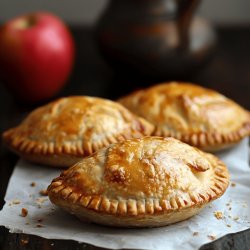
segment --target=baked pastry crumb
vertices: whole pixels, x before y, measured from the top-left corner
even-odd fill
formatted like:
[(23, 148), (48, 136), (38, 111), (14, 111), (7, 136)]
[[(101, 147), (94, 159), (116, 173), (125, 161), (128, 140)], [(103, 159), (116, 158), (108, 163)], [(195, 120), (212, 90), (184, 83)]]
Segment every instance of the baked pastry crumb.
[(207, 237), (211, 240), (214, 241), (212, 240), (216, 240), (216, 236), (212, 235), (208, 235)]
[(48, 191), (45, 189), (43, 189), (39, 191), (39, 194), (42, 196), (48, 196)]
[(232, 182), (231, 185), (231, 187), (235, 187), (236, 185), (236, 183)]
[(36, 185), (36, 183), (35, 182), (31, 182), (30, 185), (31, 187), (35, 187)]
[(22, 239), (20, 240), (21, 244), (22, 245), (26, 245), (30, 242), (29, 241), (28, 239)]
[(41, 204), (48, 200), (48, 199), (44, 197), (40, 197), (36, 199), (36, 203), (39, 204)]
[(234, 216), (233, 219), (234, 221), (238, 221), (239, 219), (239, 217), (238, 216)]
[(49, 198), (42, 197), (40, 197), (36, 199), (35, 202), (39, 209), (40, 208), (41, 208), (43, 203), (49, 200), (47, 199)]
[(17, 205), (21, 203), (21, 201), (17, 199), (13, 199), (15, 200), (12, 200), (11, 204)]
[(215, 217), (219, 220), (224, 218), (224, 214), (220, 211), (215, 211), (214, 214)]
[(28, 214), (28, 210), (26, 208), (22, 208), (21, 211), (21, 215), (22, 217), (26, 217)]

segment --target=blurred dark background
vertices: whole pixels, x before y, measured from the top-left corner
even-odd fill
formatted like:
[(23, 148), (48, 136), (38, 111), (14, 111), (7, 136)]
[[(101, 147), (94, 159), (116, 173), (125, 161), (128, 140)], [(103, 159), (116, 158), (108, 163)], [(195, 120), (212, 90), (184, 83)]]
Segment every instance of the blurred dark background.
[[(2, 22), (17, 15), (32, 11), (41, 10), (48, 10), (58, 15), (71, 25), (77, 26), (88, 25), (92, 25), (96, 21), (98, 16), (108, 3), (108, 0), (74, 0), (70, 1), (66, 0), (35, 0), (37, 1), (29, 0), (13, 0), (9, 1), (5, 0), (0, 0), (0, 22)], [(250, 0), (219, 0), (221, 1), (213, 0), (207, 0), (202, 2), (198, 12), (200, 15), (205, 17), (217, 24), (222, 25), (245, 25), (250, 23), (250, 13), (249, 15), (250, 4)]]
[[(136, 75), (130, 77), (125, 73), (120, 73), (113, 70), (100, 53), (97, 47), (96, 38), (93, 33), (98, 19), (100, 15), (105, 9), (109, 1), (105, 0), (56, 0), (52, 1), (46, 0), (40, 0), (36, 1), (28, 0), (21, 1), (16, 0), (8, 1), (0, 0), (0, 24), (15, 16), (34, 11), (44, 10), (55, 14), (62, 18), (70, 28), (76, 45), (76, 59), (73, 71), (67, 84), (64, 88), (57, 96), (75, 95), (78, 94), (100, 96), (115, 99), (121, 95), (124, 95), (134, 89), (140, 88), (148, 85), (147, 79), (137, 79)], [(208, 1), (200, 1), (199, 5), (195, 14), (203, 17), (215, 26), (217, 37), (216, 50), (212, 54), (212, 58), (205, 66), (189, 75), (183, 77), (151, 79), (150, 84), (160, 81), (172, 79), (190, 81), (215, 89), (219, 91), (243, 105), (247, 108), (250, 108), (250, 103), (248, 99), (250, 80), (250, 49), (248, 45), (250, 42), (250, 17), (249, 13), (250, 5), (250, 0), (222, 0), (220, 1), (210, 0)], [(13, 109), (12, 104), (18, 109), (23, 107), (15, 103), (4, 87), (0, 83), (1, 99), (5, 104), (0, 107), (1, 111), (5, 113), (11, 111), (6, 109)], [(26, 106), (23, 110), (29, 110)]]

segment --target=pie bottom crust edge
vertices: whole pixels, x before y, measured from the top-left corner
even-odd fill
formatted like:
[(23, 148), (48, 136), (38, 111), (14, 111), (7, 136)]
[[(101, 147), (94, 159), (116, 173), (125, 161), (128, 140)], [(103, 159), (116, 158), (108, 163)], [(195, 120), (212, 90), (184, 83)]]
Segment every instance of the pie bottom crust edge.
[(74, 192), (71, 188), (64, 185), (61, 177), (55, 178), (48, 188), (49, 197), (51, 202), (62, 208), (70, 213), (75, 215), (81, 220), (85, 222), (91, 222), (108, 226), (132, 228), (135, 227), (157, 227), (164, 226), (185, 220), (195, 215), (213, 200), (218, 198), (223, 195), (227, 188), (229, 183), (229, 174), (225, 165), (213, 155), (206, 154), (217, 160), (217, 164), (213, 169), (212, 173), (213, 177), (210, 186), (207, 187), (207, 190), (200, 193), (195, 192), (191, 193), (187, 193), (181, 196), (177, 195), (169, 200), (161, 200), (151, 198), (143, 201), (134, 199), (122, 200), (110, 199), (103, 196), (84, 196), (79, 193)]
[(124, 216), (105, 214), (100, 213), (89, 209), (83, 208), (78, 205), (74, 204), (74, 205), (66, 203), (62, 200), (55, 201), (54, 198), (50, 197), (53, 201), (55, 203), (66, 211), (73, 215), (77, 216), (82, 222), (87, 223), (91, 223), (100, 224), (106, 226), (128, 228), (149, 228), (166, 226), (172, 224), (186, 220), (198, 213), (205, 207), (209, 204), (205, 203), (198, 206), (190, 207), (179, 210), (174, 210), (170, 212), (166, 213), (160, 213), (157, 215), (148, 213), (150, 214), (135, 216)]

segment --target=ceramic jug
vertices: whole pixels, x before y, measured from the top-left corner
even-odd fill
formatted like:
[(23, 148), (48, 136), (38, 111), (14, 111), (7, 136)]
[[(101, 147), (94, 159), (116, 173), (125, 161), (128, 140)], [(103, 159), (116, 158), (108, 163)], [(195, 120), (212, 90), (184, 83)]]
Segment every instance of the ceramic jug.
[(209, 59), (215, 46), (216, 36), (214, 31), (209, 23), (203, 19), (194, 17), (195, 12), (200, 2), (199, 0), (111, 0), (106, 9), (100, 18), (97, 24), (95, 33), (99, 49), (107, 61), (116, 69), (126, 74), (133, 73), (155, 79), (160, 79), (179, 78), (191, 72), (194, 72)]

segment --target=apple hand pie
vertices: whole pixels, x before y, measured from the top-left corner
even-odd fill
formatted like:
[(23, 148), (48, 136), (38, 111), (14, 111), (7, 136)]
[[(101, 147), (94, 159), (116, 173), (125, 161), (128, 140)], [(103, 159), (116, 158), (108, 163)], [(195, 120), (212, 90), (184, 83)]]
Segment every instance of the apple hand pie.
[(136, 138), (151, 134), (153, 130), (153, 125), (143, 119), (138, 117), (119, 104), (105, 99), (83, 96), (76, 96), (74, 97), (62, 98), (56, 101), (50, 103), (33, 111), (20, 125), (7, 131), (3, 134), (3, 138), (6, 144), (15, 152), (23, 158), (36, 163), (55, 166), (69, 166), (99, 149), (113, 143), (130, 138)]
[(119, 100), (123, 105), (136, 114), (146, 119), (157, 127), (152, 135), (161, 136), (170, 136), (207, 151), (216, 151), (231, 146), (250, 134), (250, 113), (231, 100), (216, 92), (193, 84), (171, 82), (154, 86), (147, 89), (135, 92)]
[(154, 227), (166, 225), (184, 220), (196, 214), (210, 202), (220, 197), (225, 191), (229, 182), (229, 175), (226, 166), (216, 157), (173, 138), (151, 137), (128, 140), (111, 145), (82, 160), (63, 172), (59, 177), (54, 179), (48, 188), (48, 192), (51, 202), (75, 215), (85, 222), (92, 222), (105, 225), (121, 227)]

